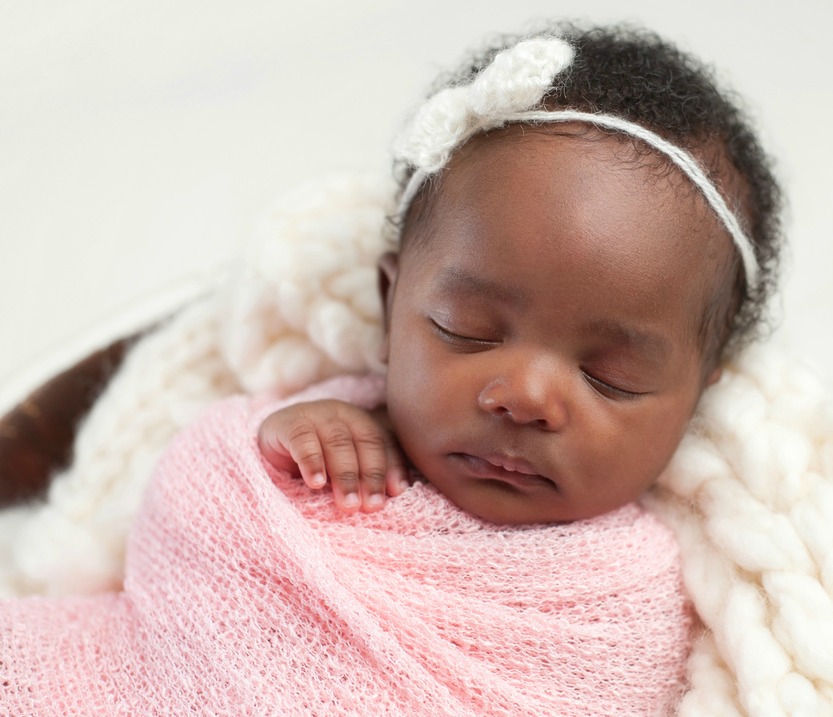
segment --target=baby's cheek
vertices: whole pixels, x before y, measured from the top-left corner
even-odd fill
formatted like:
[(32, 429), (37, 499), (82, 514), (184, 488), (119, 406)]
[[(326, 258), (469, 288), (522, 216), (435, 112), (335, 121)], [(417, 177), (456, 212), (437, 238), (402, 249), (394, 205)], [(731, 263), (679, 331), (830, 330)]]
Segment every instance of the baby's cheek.
[(640, 435), (639, 448), (636, 458), (644, 464), (644, 470), (647, 475), (646, 482), (652, 483), (666, 467), (676, 451), (689, 423), (689, 419), (686, 413), (675, 412), (670, 414), (666, 413), (659, 414), (646, 428)]
[(426, 428), (430, 428), (430, 417), (442, 413), (442, 404), (459, 391), (458, 387), (450, 384), (448, 364), (420, 341), (414, 341), (406, 346), (398, 345), (393, 347), (388, 370), (387, 385), (389, 410), (395, 412), (401, 421), (408, 419), (412, 422), (423, 421), (427, 423)]

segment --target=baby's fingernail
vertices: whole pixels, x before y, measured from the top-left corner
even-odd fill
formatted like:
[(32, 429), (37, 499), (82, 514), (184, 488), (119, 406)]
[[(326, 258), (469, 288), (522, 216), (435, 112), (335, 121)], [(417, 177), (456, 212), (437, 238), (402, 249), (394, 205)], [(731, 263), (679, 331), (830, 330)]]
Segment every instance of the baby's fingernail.
[(407, 476), (404, 471), (398, 471), (397, 482), (398, 490), (400, 494), (406, 491), (410, 486)]
[(312, 487), (317, 488), (323, 487), (326, 483), (326, 476), (321, 473), (316, 473), (310, 478), (310, 482)]
[(366, 503), (367, 508), (371, 510), (376, 510), (381, 508), (384, 504), (384, 497), (379, 494), (373, 494), (368, 497)]
[(343, 501), (343, 507), (350, 509), (358, 507), (360, 500), (358, 495), (354, 493), (351, 493), (344, 496)]

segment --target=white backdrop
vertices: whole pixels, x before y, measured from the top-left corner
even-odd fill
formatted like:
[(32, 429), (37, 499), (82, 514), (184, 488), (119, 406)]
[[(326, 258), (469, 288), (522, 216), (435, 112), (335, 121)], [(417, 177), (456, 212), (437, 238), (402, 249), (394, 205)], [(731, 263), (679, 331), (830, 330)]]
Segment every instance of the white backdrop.
[(786, 272), (781, 337), (833, 378), (833, 336), (829, 314), (833, 304), (833, 136), (826, 118), (833, 114), (833, 44), (828, 41), (833, 12), (832, 0), (793, 0), (789, 4), (739, 0), (705, 0), (687, 4), (655, 0), (609, 0), (407, 0), (315, 0), (291, 4), (273, 0), (0, 0), (0, 406), (90, 348), (180, 299), (245, 242), (259, 214), (278, 193), (300, 181), (336, 170), (387, 170), (387, 146), (395, 128), (437, 72), (489, 33), (522, 30), (528, 21), (547, 16), (644, 23), (718, 66), (723, 76), (746, 97), (771, 152), (776, 155), (791, 204), (789, 227), (792, 250)]

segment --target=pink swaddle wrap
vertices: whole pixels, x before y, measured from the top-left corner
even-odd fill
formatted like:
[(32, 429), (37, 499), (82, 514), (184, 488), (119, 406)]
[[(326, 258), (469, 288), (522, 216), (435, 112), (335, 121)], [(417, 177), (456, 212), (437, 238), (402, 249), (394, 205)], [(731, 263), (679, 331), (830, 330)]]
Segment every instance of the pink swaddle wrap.
[[(161, 461), (129, 543), (124, 592), (81, 598), (30, 598), (0, 603), (0, 713), (13, 715), (202, 714), (225, 715), (670, 715), (683, 688), (692, 621), (682, 588), (676, 545), (669, 531), (634, 504), (592, 520), (563, 525), (510, 528), (495, 526), (463, 513), (425, 483), (418, 483), (377, 513), (346, 517), (335, 510), (329, 492), (313, 493), (300, 481), (266, 468), (257, 450), (256, 433), (261, 419), (281, 403), (239, 397), (219, 403), (173, 442)], [(336, 396), (370, 407), (382, 400), (381, 378), (332, 380), (296, 398)]]

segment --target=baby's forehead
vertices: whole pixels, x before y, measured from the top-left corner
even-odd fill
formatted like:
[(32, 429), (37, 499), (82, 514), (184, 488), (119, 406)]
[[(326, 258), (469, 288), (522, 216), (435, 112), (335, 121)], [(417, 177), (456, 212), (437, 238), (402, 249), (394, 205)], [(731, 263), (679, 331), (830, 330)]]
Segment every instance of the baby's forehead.
[[(628, 134), (603, 129), (584, 122), (529, 124), (518, 123), (476, 135), (455, 151), (440, 177), (450, 173), (455, 166), (464, 166), (473, 162), (504, 162), (506, 157), (519, 152), (527, 145), (548, 148), (546, 173), (556, 173), (560, 170), (559, 153), (586, 154), (587, 161), (595, 164), (604, 163), (613, 171), (644, 169), (641, 180), (646, 183), (659, 180), (671, 181), (684, 194), (698, 195), (698, 189), (669, 157)], [(723, 189), (728, 183), (732, 185), (740, 182), (741, 178), (727, 156), (724, 144), (714, 138), (692, 139), (690, 143), (680, 148), (691, 153), (712, 180)], [(730, 204), (738, 204), (731, 190), (727, 198)]]
[(735, 254), (731, 239), (698, 192), (675, 167), (634, 142), (584, 126), (565, 126), (557, 128), (515, 127), (479, 136), (462, 147), (419, 199), (407, 242), (429, 247), (438, 264), (452, 267), (463, 261), (470, 286), (485, 277), (494, 276), (496, 267), (511, 267), (519, 282), (543, 285), (564, 263), (595, 276), (608, 276), (611, 283), (632, 288), (632, 295), (642, 290), (648, 302), (669, 281), (697, 315), (713, 296), (722, 294), (733, 285), (732, 258)]
[[(426, 189), (425, 203), (432, 212), (441, 215), (488, 215), (497, 207), (524, 222), (524, 211), (534, 210), (563, 216), (584, 213), (588, 224), (616, 220), (623, 222), (618, 228), (623, 231), (648, 215), (653, 223), (665, 223), (671, 230), (670, 251), (679, 251), (702, 242), (707, 233), (725, 246), (728, 235), (696, 188), (669, 159), (629, 137), (603, 131), (580, 122), (556, 126), (515, 125), (476, 136), (457, 151), (440, 174)], [(680, 231), (687, 222), (694, 225), (689, 233)], [(692, 242), (683, 241), (687, 234), (696, 234)]]

